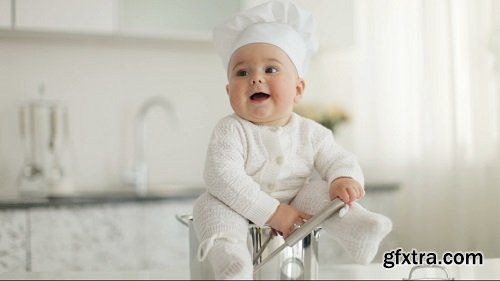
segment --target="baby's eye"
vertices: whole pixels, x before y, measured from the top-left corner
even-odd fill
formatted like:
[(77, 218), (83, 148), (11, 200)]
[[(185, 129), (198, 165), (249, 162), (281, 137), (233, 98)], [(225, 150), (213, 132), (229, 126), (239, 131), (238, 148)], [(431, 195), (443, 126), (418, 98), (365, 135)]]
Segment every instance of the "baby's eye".
[(278, 72), (278, 68), (273, 66), (271, 67), (267, 67), (265, 70), (266, 73), (274, 73)]
[(239, 70), (236, 72), (236, 76), (246, 76), (248, 75), (248, 71), (244, 70)]

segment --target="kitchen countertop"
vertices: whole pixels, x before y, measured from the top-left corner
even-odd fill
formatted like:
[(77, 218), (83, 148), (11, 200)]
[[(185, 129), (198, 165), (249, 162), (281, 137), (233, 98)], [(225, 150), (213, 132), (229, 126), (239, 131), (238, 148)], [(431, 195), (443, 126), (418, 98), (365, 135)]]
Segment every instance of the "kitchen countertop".
[[(142, 195), (137, 194), (132, 187), (120, 187), (96, 189), (79, 190), (77, 191), (53, 193), (44, 197), (32, 197), (20, 196), (16, 194), (5, 196), (0, 195), (0, 209), (19, 209), (37, 207), (65, 206), (110, 203), (141, 202), (145, 202), (163, 200), (191, 199), (196, 197), (206, 190), (202, 183), (177, 183), (175, 184), (165, 184), (150, 188), (146, 194)], [(396, 191), (400, 186), (396, 183), (368, 183), (365, 187), (366, 193), (376, 193)]]
[[(189, 269), (173, 269), (149, 271), (120, 271), (98, 272), (18, 272), (0, 273), (0, 279), (21, 280), (21, 279), (42, 280), (80, 279), (93, 280), (116, 280), (120, 279), (151, 280), (170, 279), (185, 280), (189, 279)], [(367, 265), (353, 265), (347, 264), (320, 268), (320, 280), (358, 280), (362, 279), (379, 280), (397, 280), (408, 279), (412, 265), (399, 265), (389, 269), (383, 267), (381, 263), (374, 263)], [(456, 280), (463, 279), (467, 279), (471, 280), (476, 279), (500, 279), (500, 258), (486, 259), (482, 265), (455, 265), (445, 266), (448, 273), (448, 277)], [(430, 279), (445, 278), (444, 272), (429, 268), (419, 270), (414, 272), (413, 278), (419, 277), (423, 279)]]
[(0, 196), (0, 209), (18, 209), (38, 207), (43, 207), (81, 205), (111, 203), (144, 202), (164, 200), (192, 199), (201, 194), (205, 189), (202, 184), (193, 183), (195, 184), (170, 184), (152, 188), (142, 195), (137, 194), (132, 187), (121, 187), (94, 189), (83, 189), (74, 191), (60, 192), (50, 194), (46, 196), (22, 196), (15, 194)]

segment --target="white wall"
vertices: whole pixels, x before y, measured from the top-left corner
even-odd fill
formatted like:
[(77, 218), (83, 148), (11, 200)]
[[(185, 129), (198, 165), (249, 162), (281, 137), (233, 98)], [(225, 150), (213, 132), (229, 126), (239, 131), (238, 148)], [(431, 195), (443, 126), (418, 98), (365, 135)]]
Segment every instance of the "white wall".
[[(219, 118), (231, 112), (225, 91), (226, 79), (224, 70), (210, 43), (164, 42), (93, 38), (51, 38), (18, 36), (0, 38), (0, 192), (13, 192), (15, 179), (21, 167), (23, 159), (23, 144), (19, 134), (18, 106), (29, 100), (37, 98), (39, 84), (44, 82), (46, 98), (61, 100), (69, 105), (70, 135), (76, 162), (74, 178), (78, 188), (100, 188), (120, 184), (123, 179), (123, 174), (130, 165), (133, 157), (134, 115), (141, 103), (150, 96), (159, 95), (168, 98), (174, 105), (180, 123), (177, 128), (156, 108), (145, 119), (146, 133), (146, 157), (150, 168), (152, 182), (201, 182), (205, 150), (211, 130)], [(336, 90), (324, 89), (324, 79), (314, 74), (318, 67), (312, 66), (305, 99), (342, 99), (342, 95), (349, 96), (350, 79), (345, 79), (349, 74), (350, 52), (329, 55), (336, 65), (330, 68), (330, 80), (339, 86)], [(323, 55), (319, 54), (317, 60), (321, 61)]]
[(159, 95), (168, 98), (174, 105), (180, 125), (176, 128), (161, 112), (154, 110), (145, 119), (146, 132), (146, 155), (151, 171), (151, 181), (177, 181), (200, 182), (206, 144), (215, 121), (230, 110), (226, 100), (224, 71), (218, 58), (213, 52), (209, 43), (149, 42), (139, 42), (128, 40), (116, 40), (75, 38), (71, 39), (17, 38), (0, 38), (0, 190), (13, 189), (14, 180), (21, 166), (23, 158), (23, 148), (18, 129), (18, 107), (27, 100), (37, 98), (39, 83), (45, 83), (46, 97), (65, 101), (69, 106), (70, 133), (78, 166), (75, 180), (82, 188), (106, 186), (121, 183), (123, 173), (132, 160), (133, 150), (133, 127), (134, 115), (143, 100), (150, 96)]
[[(58, 36), (23, 36), (1, 34), (0, 39), (0, 192), (13, 192), (15, 180), (23, 163), (23, 145), (19, 133), (18, 107), (28, 100), (37, 98), (39, 85), (45, 84), (45, 97), (64, 101), (69, 105), (70, 134), (75, 161), (68, 164), (73, 171), (76, 188), (104, 188), (122, 183), (125, 171), (130, 167), (134, 151), (134, 115), (139, 106), (148, 96), (159, 95), (167, 98), (174, 104), (180, 125), (174, 130), (172, 124), (159, 110), (152, 111), (146, 118), (146, 155), (152, 182), (201, 182), (205, 150), (212, 128), (220, 117), (231, 112), (225, 91), (226, 79), (224, 70), (210, 42), (202, 42), (114, 39), (102, 37)], [(348, 0), (332, 1), (317, 1), (313, 2), (299, 1), (301, 5), (313, 12), (318, 19), (319, 36), (322, 47), (310, 69), (305, 99), (314, 99), (336, 101), (348, 109), (352, 103), (350, 97), (352, 93), (352, 53), (349, 48), (353, 45), (352, 22), (353, 6)], [(340, 17), (324, 17), (323, 12), (325, 7)], [(333, 23), (336, 28), (325, 28)], [(327, 51), (327, 46), (335, 51)], [(349, 148), (348, 137), (345, 142)]]

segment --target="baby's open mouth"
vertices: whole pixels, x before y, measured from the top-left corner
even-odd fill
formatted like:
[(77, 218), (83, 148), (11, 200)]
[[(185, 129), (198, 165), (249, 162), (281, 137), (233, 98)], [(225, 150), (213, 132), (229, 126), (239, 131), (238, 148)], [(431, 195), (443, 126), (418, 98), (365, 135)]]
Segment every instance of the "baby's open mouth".
[(251, 95), (250, 99), (253, 101), (263, 101), (269, 98), (270, 96), (271, 95), (261, 92), (257, 92), (259, 93), (253, 93), (255, 94)]

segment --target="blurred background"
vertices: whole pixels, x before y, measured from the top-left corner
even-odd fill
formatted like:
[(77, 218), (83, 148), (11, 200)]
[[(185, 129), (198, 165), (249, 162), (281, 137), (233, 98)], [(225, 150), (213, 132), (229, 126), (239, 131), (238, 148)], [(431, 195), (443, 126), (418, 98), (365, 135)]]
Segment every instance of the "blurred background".
[[(320, 47), (305, 78), (307, 82), (304, 103), (309, 105), (326, 104), (345, 118), (335, 126), (335, 137), (339, 143), (356, 154), (365, 172), (367, 187), (375, 187), (364, 199), (368, 208), (385, 214), (394, 221), (394, 239), (389, 246), (426, 251), (482, 251), (486, 257), (500, 257), (500, 114), (500, 1), (492, 0), (354, 0), (296, 0), (298, 4), (312, 12), (317, 20)], [(236, 11), (265, 1), (43, 0), (0, 0), (0, 198), (10, 197), (19, 192), (19, 178), (30, 147), (26, 145), (21, 107), (39, 99), (54, 100), (63, 104), (66, 113), (60, 160), (70, 184), (64, 187), (71, 190), (105, 189), (124, 185), (129, 179), (128, 171), (137, 158), (137, 120), (141, 120), (142, 157), (148, 165), (150, 183), (187, 183), (201, 186), (206, 147), (213, 127), (218, 120), (231, 112), (225, 90), (226, 80), (225, 71), (211, 44), (211, 28), (222, 19)], [(150, 97), (168, 101), (168, 115), (158, 109), (137, 117)], [(377, 186), (396, 186), (386, 191), (375, 191)]]

